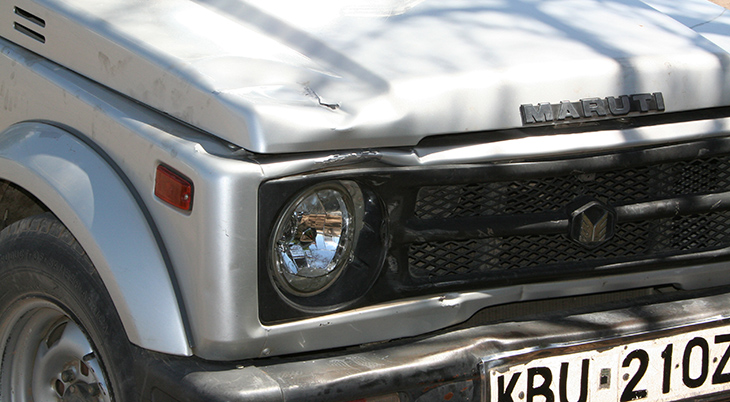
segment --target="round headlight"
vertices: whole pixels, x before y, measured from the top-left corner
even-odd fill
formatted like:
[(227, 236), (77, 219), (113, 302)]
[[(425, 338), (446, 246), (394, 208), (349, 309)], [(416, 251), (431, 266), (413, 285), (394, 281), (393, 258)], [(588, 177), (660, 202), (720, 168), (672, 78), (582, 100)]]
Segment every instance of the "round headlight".
[(349, 191), (339, 182), (328, 182), (316, 186), (305, 191), (293, 200), (278, 219), (273, 235), (272, 254), (272, 268), (275, 281), (288, 292), (298, 296), (308, 296), (316, 294), (324, 290), (335, 281), (349, 261), (355, 234), (354, 213), (353, 201)]

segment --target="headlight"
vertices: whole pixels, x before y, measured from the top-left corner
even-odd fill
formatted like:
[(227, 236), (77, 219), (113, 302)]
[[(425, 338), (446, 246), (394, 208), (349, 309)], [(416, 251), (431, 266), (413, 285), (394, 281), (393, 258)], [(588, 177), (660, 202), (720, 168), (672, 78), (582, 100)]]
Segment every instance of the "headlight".
[(272, 241), (271, 269), (278, 285), (291, 294), (298, 296), (312, 296), (324, 290), (335, 281), (346, 267), (351, 256), (356, 230), (356, 207), (352, 197), (354, 183), (337, 181), (323, 183), (304, 191), (293, 200), (279, 217), (275, 226)]

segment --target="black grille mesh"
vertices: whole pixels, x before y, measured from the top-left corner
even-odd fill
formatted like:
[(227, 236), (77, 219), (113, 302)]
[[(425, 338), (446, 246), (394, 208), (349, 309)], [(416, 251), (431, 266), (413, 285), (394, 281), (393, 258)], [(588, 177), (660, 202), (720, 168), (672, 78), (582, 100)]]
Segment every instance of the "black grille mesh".
[(469, 241), (412, 244), (409, 251), (410, 276), (414, 279), (431, 281), (438, 278), (445, 280), (474, 279), (512, 270), (539, 267), (549, 269), (550, 265), (584, 262), (603, 264), (635, 260), (639, 257), (669, 256), (689, 252), (702, 252), (730, 246), (730, 211), (639, 222), (624, 223), (619, 225), (613, 240), (595, 249), (587, 249), (573, 242), (562, 234), (520, 236), (467, 240)]
[[(619, 222), (613, 239), (593, 249), (584, 247), (569, 239), (567, 233), (535, 234), (439, 242), (426, 240), (408, 245), (408, 274), (415, 283), (443, 283), (466, 280), (482, 283), (491, 279), (510, 277), (539, 268), (541, 272), (559, 271), (567, 267), (588, 269), (595, 266), (703, 252), (730, 247), (730, 212), (725, 210), (698, 214), (632, 222)], [(716, 155), (711, 157), (660, 163), (652, 165), (595, 172), (575, 172), (561, 175), (508, 181), (498, 181), (449, 185), (421, 187), (417, 194), (414, 215), (420, 220), (519, 215), (547, 212), (564, 211), (567, 205), (580, 196), (593, 197), (609, 205), (618, 206), (693, 195), (714, 194), (730, 191), (730, 155)]]
[(510, 214), (523, 214), (559, 210), (579, 196), (590, 196), (614, 205), (668, 198), (690, 194), (707, 194), (730, 190), (730, 156), (719, 156), (710, 158), (659, 164), (635, 168), (595, 173), (576, 173), (560, 176), (517, 181), (486, 182), (461, 185), (432, 186), (419, 189), (414, 216), (420, 219), (438, 219)]

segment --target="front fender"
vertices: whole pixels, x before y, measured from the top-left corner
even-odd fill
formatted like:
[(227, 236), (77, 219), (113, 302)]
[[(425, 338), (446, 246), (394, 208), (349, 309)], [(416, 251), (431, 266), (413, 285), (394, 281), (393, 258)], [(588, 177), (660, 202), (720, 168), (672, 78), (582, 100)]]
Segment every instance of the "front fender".
[(0, 178), (19, 185), (37, 198), (67, 226), (87, 253), (102, 278), (131, 342), (146, 349), (172, 354), (190, 356), (191, 352), (180, 307), (166, 259), (149, 218), (141, 204), (122, 177), (105, 158), (77, 137), (60, 128), (44, 123), (31, 122), (17, 124), (0, 133)]

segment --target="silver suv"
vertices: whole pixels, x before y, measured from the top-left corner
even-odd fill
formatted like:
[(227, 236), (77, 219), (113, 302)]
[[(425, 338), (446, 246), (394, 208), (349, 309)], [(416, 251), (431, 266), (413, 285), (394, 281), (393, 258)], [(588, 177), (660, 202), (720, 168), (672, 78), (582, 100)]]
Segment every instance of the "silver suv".
[(0, 401), (158, 401), (324, 401), (415, 402), (438, 401), (550, 402), (709, 399), (730, 396), (730, 12), (705, 0), (3, 0), (0, 5), (0, 228)]

